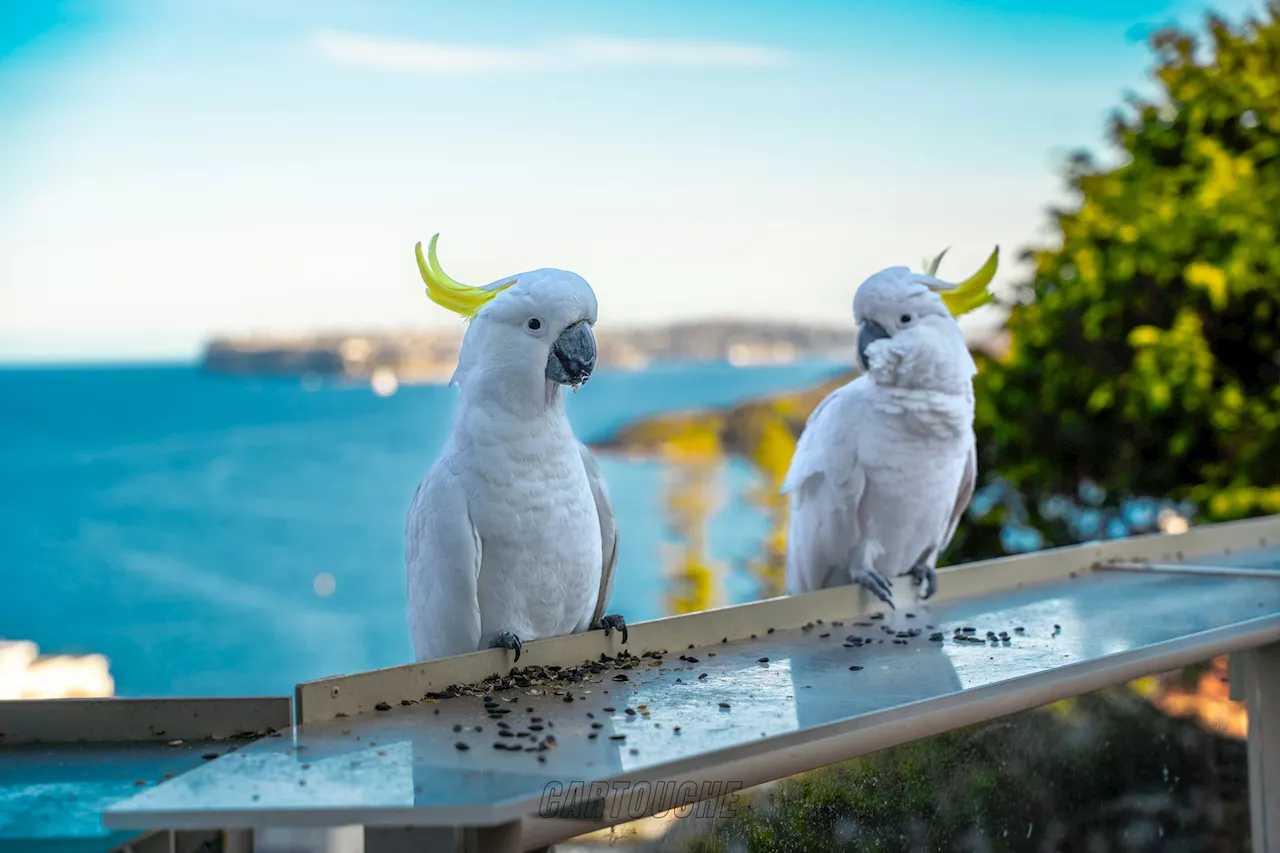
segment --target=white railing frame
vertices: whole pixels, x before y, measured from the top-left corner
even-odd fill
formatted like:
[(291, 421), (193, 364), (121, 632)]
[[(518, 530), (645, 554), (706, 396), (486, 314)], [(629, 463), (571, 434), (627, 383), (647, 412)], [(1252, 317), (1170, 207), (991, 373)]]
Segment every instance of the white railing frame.
[[(1249, 722), (1248, 744), (1253, 853), (1280, 853), (1280, 614), (1269, 614), (1257, 620), (1164, 643), (1154, 652), (1108, 658), (1105, 665), (1076, 665), (1069, 676), (1019, 679), (996, 685), (974, 700), (963, 693), (920, 712), (904, 706), (894, 717), (868, 727), (866, 736), (840, 736), (838, 745), (824, 741), (715, 767), (715, 776), (759, 784), (871, 752), (1228, 653), (1231, 657), (1231, 695), (1246, 702)], [(967, 599), (1099, 570), (1250, 575), (1280, 578), (1280, 571), (1197, 565), (1195, 558), (1280, 546), (1280, 515), (1196, 528), (1178, 536), (1157, 534), (1057, 549), (941, 569), (938, 600)], [(255, 700), (64, 700), (0, 703), (0, 744), (40, 741), (151, 739), (158, 730), (169, 736), (228, 736), (264, 720), (279, 720), (287, 698)], [(403, 850), (446, 849), (508, 853), (531, 850), (632, 819), (570, 820), (528, 815), (489, 827), (374, 827), (299, 828), (237, 827), (223, 830), (226, 849), (242, 853), (292, 849), (386, 853)], [(512, 666), (507, 650), (488, 650), (451, 658), (317, 680), (296, 686), (290, 720), (299, 726), (373, 712), (375, 703), (417, 699), (450, 684), (475, 682)], [(699, 646), (824, 619), (846, 618), (865, 610), (864, 598), (856, 588), (846, 587), (644, 622), (631, 626), (629, 646), (647, 648)], [(620, 637), (589, 633), (529, 642), (523, 649), (521, 665), (571, 664), (621, 649)], [(197, 836), (160, 828), (120, 849), (178, 851)], [(652, 802), (654, 813), (692, 803), (674, 791), (672, 799)]]

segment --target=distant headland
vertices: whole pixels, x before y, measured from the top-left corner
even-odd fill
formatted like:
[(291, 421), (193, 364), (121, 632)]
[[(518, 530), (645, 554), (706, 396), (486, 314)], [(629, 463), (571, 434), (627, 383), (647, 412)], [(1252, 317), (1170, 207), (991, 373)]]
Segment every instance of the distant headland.
[[(296, 335), (249, 335), (214, 338), (206, 347), (202, 359), (202, 369), (220, 374), (295, 376), (370, 382), (376, 391), (391, 393), (399, 384), (444, 384), (455, 367), (463, 329), (441, 331), (416, 330), (355, 332), (331, 332)], [(598, 332), (599, 364), (608, 369), (640, 370), (654, 362), (726, 362), (738, 366), (785, 363), (823, 357), (851, 360), (857, 335), (852, 323), (837, 328), (797, 324), (743, 321), (702, 321), (662, 326), (602, 330)], [(981, 348), (1001, 345), (995, 333), (982, 333), (970, 343)]]

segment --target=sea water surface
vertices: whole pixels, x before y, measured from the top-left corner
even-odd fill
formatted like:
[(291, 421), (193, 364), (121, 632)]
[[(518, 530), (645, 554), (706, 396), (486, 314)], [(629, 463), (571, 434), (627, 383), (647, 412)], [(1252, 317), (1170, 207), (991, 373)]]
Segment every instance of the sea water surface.
[[(98, 652), (109, 657), (118, 696), (287, 694), (298, 681), (407, 662), (412, 657), (405, 605), (404, 519), (409, 500), (446, 436), (456, 391), (438, 386), (403, 387), (393, 397), (377, 397), (366, 385), (306, 387), (296, 380), (224, 377), (182, 367), (0, 369), (0, 638), (34, 640), (45, 654)], [(741, 369), (724, 364), (667, 365), (636, 373), (602, 372), (568, 402), (578, 437), (596, 441), (636, 418), (670, 410), (719, 405), (813, 383), (845, 367), (836, 362), (819, 361)], [(672, 539), (662, 504), (663, 464), (604, 455), (600, 460), (620, 519), (620, 557), (611, 608), (634, 622), (663, 616), (667, 585), (662, 550)], [(752, 600), (760, 590), (744, 566), (759, 550), (767, 529), (765, 517), (743, 497), (754, 476), (743, 463), (728, 462), (722, 475), (727, 499), (709, 525), (709, 551), (729, 568), (724, 584), (729, 601)], [(316, 577), (333, 576), (332, 593), (317, 594)]]

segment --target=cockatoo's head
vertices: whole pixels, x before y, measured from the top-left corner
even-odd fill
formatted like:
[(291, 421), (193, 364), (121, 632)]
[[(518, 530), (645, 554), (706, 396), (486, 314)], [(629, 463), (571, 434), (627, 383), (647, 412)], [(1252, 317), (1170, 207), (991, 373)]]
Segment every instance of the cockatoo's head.
[(966, 384), (977, 371), (955, 317), (990, 300), (984, 289), (994, 275), (998, 249), (979, 273), (959, 285), (944, 281), (930, 274), (914, 272), (906, 267), (892, 267), (876, 273), (861, 284), (855, 293), (853, 305), (854, 320), (859, 324), (857, 355), (860, 367), (879, 384), (949, 391)]
[(871, 370), (870, 356), (895, 340), (901, 346), (921, 345), (939, 338), (953, 339), (958, 330), (955, 320), (932, 287), (936, 280), (912, 271), (906, 267), (892, 267), (872, 275), (856, 290), (853, 308), (855, 321), (859, 326), (857, 345), (858, 360), (864, 370)]
[(483, 384), (512, 404), (553, 401), (563, 385), (575, 388), (588, 380), (595, 367), (597, 350), (593, 331), (598, 309), (595, 293), (581, 275), (557, 269), (541, 269), (510, 276), (483, 287), (468, 287), (445, 275), (436, 257), (437, 234), (429, 244), (428, 258), (424, 260), (420, 243), (415, 251), (430, 299), (470, 321), (452, 382), (465, 388), (468, 383)]

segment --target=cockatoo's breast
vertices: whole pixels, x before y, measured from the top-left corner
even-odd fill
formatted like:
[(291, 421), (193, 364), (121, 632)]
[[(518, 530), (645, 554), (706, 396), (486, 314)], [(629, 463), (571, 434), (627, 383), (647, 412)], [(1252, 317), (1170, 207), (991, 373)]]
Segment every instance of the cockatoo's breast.
[(601, 536), (597, 510), (576, 440), (562, 411), (554, 411), (534, 422), (516, 420), (475, 407), (464, 413), (455, 427), (454, 439), (460, 446), (457, 458), (482, 550), (478, 584), (483, 636), (509, 631), (524, 638), (573, 633), (598, 594), (603, 563)]
[(974, 398), (972, 394), (947, 394), (922, 390), (876, 387), (868, 392), (865, 400), (874, 413), (860, 422), (859, 457), (865, 471), (869, 503), (862, 522), (863, 542), (875, 542), (877, 554), (869, 555), (880, 571), (890, 576), (906, 571), (919, 559), (923, 549), (937, 539), (953, 511), (973, 443)]
[(868, 404), (877, 416), (867, 424), (867, 445), (888, 453), (907, 442), (913, 442), (925, 447), (933, 445), (945, 448), (973, 437), (975, 398), (970, 386), (958, 393), (946, 393), (930, 390), (877, 385), (868, 396)]

